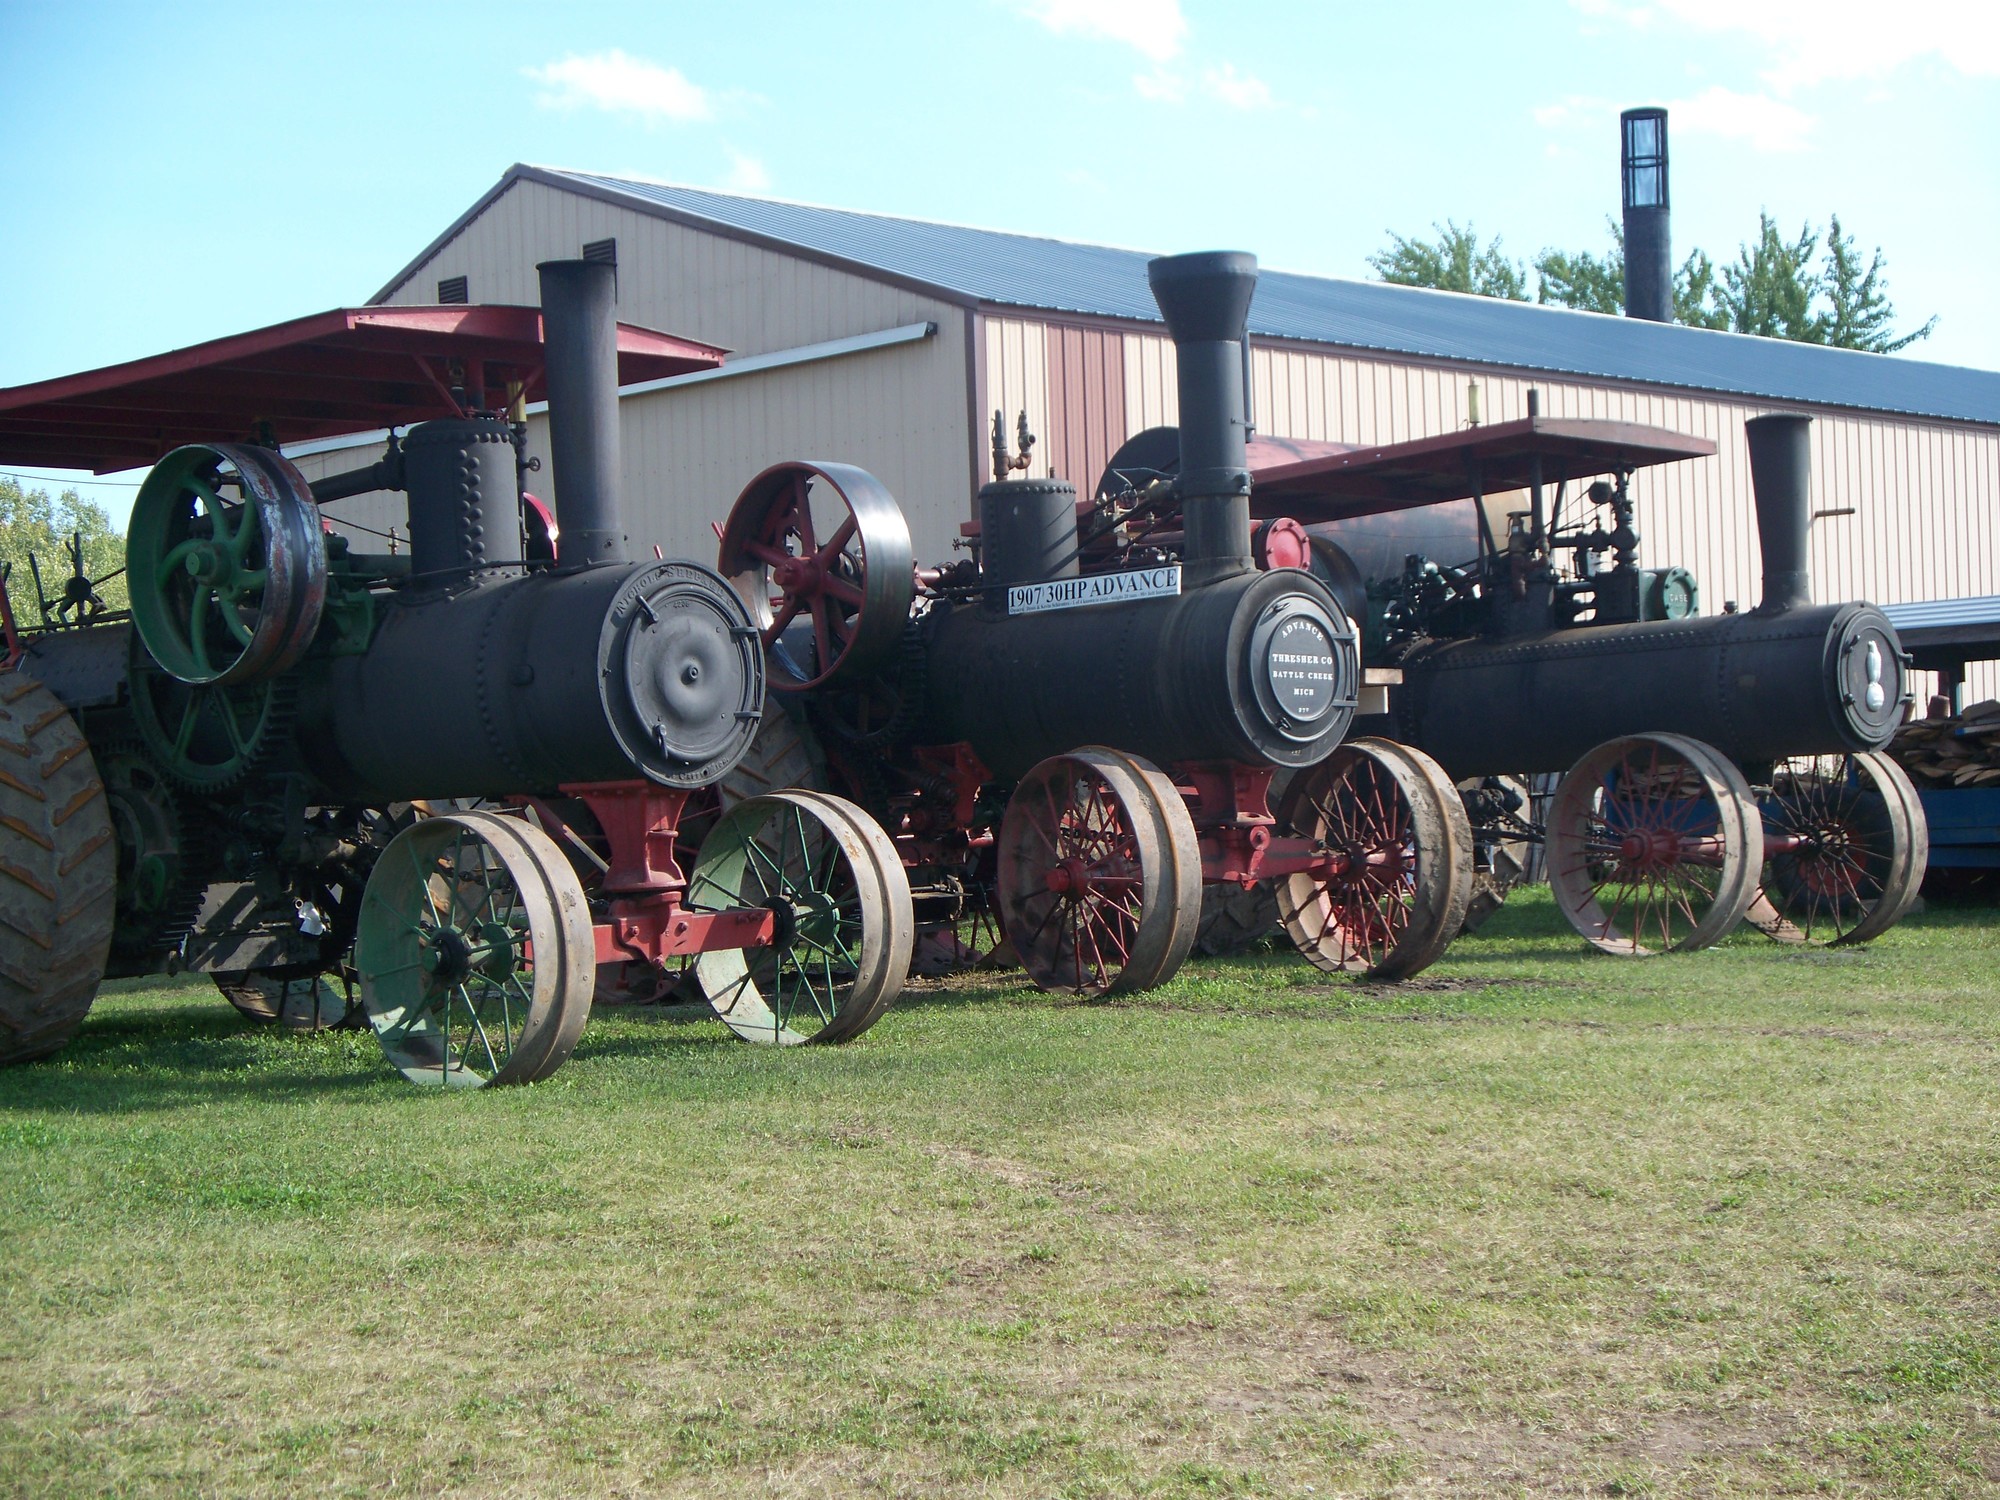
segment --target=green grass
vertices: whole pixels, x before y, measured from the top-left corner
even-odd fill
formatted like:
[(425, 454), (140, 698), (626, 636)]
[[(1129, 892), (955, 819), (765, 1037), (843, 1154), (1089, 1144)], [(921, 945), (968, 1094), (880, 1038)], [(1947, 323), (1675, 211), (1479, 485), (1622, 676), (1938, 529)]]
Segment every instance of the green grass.
[(1408, 987), (1355, 987), (1279, 954), (1195, 964), (1162, 992), (1111, 1006), (1058, 1003), (1008, 978), (922, 990), (851, 1047), (778, 1053), (734, 1043), (713, 1022), (600, 1012), (568, 1066), (534, 1089), (439, 1096), (401, 1083), (365, 1036), (292, 1037), (250, 1029), (199, 983), (109, 993), (61, 1059), (0, 1074), (0, 1493), (654, 1495), (1987, 1494), (2000, 1487), (1999, 1107), (2000, 918), (1934, 910), (1865, 952), (1794, 952), (1742, 938), (1708, 954), (1631, 965), (1587, 954), (1533, 894)]

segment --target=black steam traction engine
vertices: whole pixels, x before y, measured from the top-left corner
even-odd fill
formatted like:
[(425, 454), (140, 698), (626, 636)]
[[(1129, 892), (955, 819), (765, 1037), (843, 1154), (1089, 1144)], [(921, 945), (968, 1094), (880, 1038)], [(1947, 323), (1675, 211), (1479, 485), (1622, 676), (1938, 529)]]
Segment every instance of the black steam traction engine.
[[(1809, 501), (1805, 418), (1770, 416), (1749, 424), (1768, 596), (1756, 610), (1697, 618), (1695, 582), (1683, 569), (1641, 569), (1629, 480), (1638, 467), (1714, 454), (1709, 441), (1616, 421), (1529, 419), (1376, 450), (1246, 439), (1244, 338), (1255, 273), (1250, 256), (1211, 254), (1153, 261), (1150, 279), (1177, 348), (1181, 428), (1142, 432), (1115, 454), (1091, 502), (1059, 482), (1016, 479), (996, 415), (994, 482), (979, 493), (975, 562), (911, 571), (908, 532), (892, 499), (864, 473), (831, 465), (781, 466), (747, 490), (723, 534), (720, 564), (760, 616), (785, 717), (771, 716), (758, 756), (791, 778), (830, 777), (896, 834), (923, 920), (918, 962), (949, 963), (1012, 947), (1037, 983), (1088, 992), (1141, 988), (1169, 977), (1195, 941), (1204, 883), (1218, 911), (1262, 891), (1290, 940), (1318, 966), (1391, 979), (1435, 959), (1465, 921), (1476, 866), (1489, 902), (1540, 844), (1561, 908), (1596, 947), (1626, 955), (1712, 944), (1745, 917), (1780, 940), (1857, 942), (1882, 932), (1905, 911), (1924, 870), (1924, 821), (1905, 776), (1881, 753), (1906, 702), (1904, 659), (1889, 622), (1870, 605), (1810, 606), (1804, 564)], [(1524, 777), (1567, 771), (1547, 808), (1530, 807)]]
[[(595, 993), (652, 991), (677, 958), (734, 1033), (760, 1042), (838, 1041), (866, 1029), (901, 988), (914, 935), (908, 886), (894, 847), (873, 820), (824, 792), (724, 786), (760, 726), (766, 682), (759, 632), (725, 580), (691, 561), (628, 562), (618, 494), (616, 383), (717, 364), (721, 352), (614, 322), (612, 267), (574, 260), (543, 265), (541, 308), (373, 308), (331, 314), (135, 364), (0, 394), (0, 447), (11, 460), (114, 469), (164, 453), (136, 498), (128, 545), (129, 622), (90, 613), (88, 580), (68, 590), (84, 606), (18, 635), (8, 614), (9, 671), (0, 675), (0, 1062), (48, 1054), (74, 1032), (103, 978), (183, 968), (212, 973), (240, 1008), (272, 1015), (299, 1002), (317, 1020), (328, 974), (358, 977), (361, 1003), (391, 1061), (415, 1082), (460, 1086), (529, 1081), (552, 1073), (575, 1045)], [(290, 441), (423, 418), (368, 468), (309, 484), (275, 446)], [(408, 551), (363, 552), (324, 524), (319, 506), (381, 490), (406, 491)], [(524, 495), (526, 404), (545, 384), (562, 535)]]
[[(921, 929), (920, 966), (1012, 953), (1039, 985), (1085, 993), (1139, 990), (1170, 978), (1195, 944), (1204, 883), (1231, 888), (1275, 884), (1287, 934), (1321, 967), (1397, 978), (1425, 967), (1459, 929), (1470, 890), (1473, 847), (1461, 802), (1446, 775), (1422, 752), (1377, 737), (1343, 744), (1364, 682), (1352, 613), (1311, 570), (1269, 563), (1303, 559), (1304, 533), (1293, 523), (1253, 531), (1246, 447), (1244, 325), (1256, 278), (1251, 256), (1215, 252), (1153, 261), (1151, 283), (1177, 344), (1182, 427), (1172, 444), (1179, 474), (1128, 503), (1081, 508), (1069, 484), (1001, 477), (978, 494), (977, 561), (913, 570), (908, 530), (894, 501), (868, 474), (838, 465), (783, 465), (760, 477), (737, 503), (722, 534), (720, 563), (763, 624), (772, 683), (789, 714), (770, 717), (760, 755), (778, 776), (827, 776), (889, 827), (909, 869)], [(1008, 470), (1003, 432), (996, 432), (996, 469)], [(1289, 780), (1274, 812), (1271, 787), (1282, 772)]]

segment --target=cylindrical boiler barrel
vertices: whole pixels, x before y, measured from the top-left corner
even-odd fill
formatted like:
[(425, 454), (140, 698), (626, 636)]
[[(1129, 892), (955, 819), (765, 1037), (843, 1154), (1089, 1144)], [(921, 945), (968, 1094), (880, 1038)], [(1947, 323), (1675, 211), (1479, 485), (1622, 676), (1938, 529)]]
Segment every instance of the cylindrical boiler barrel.
[(697, 563), (669, 562), (489, 579), (447, 595), (391, 601), (366, 655), (327, 658), (301, 686), (302, 748), (316, 774), (340, 795), (371, 802), (549, 792), (565, 784), (648, 778), (669, 786), (701, 786), (719, 779), (739, 760), (756, 733), (765, 691), (759, 637), (738, 597), (720, 577)]
[(1765, 616), (1740, 614), (1571, 630), (1499, 641), (1467, 640), (1420, 648), (1401, 663), (1404, 680), (1393, 701), (1396, 736), (1437, 758), (1453, 777), (1565, 770), (1592, 746), (1626, 734), (1668, 731), (1708, 742), (1742, 765), (1792, 755), (1880, 749), (1896, 732), (1906, 691), (1903, 657), (1894, 627), (1873, 605), (1850, 603)]
[[(937, 614), (927, 648), (927, 720), (920, 733), (936, 742), (966, 741), (996, 776), (1014, 778), (1047, 756), (1098, 742), (1161, 762), (1220, 760), (1300, 766), (1321, 759), (1337, 745), (1352, 718), (1359, 678), (1357, 643), (1345, 616), (1317, 580), (1297, 570), (1241, 575), (1183, 595), (1015, 615), (968, 607)], [(1143, 573), (1082, 578), (1062, 587), (1082, 590)]]

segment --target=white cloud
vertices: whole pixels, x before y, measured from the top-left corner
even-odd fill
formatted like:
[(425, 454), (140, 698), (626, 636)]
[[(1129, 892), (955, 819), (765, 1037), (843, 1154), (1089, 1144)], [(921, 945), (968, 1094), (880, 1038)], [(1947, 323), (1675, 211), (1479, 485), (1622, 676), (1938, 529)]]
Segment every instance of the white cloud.
[(1156, 102), (1178, 104), (1184, 101), (1186, 94), (1186, 81), (1180, 74), (1157, 68), (1148, 74), (1135, 75), (1133, 79), (1134, 88), (1142, 97)]
[(1023, 0), (1021, 11), (1056, 35), (1075, 35), (1118, 42), (1131, 47), (1156, 64), (1164, 64), (1179, 54), (1189, 28), (1177, 0)]
[(1760, 95), (1742, 94), (1716, 85), (1693, 98), (1675, 101), (1667, 105), (1671, 129), (1679, 135), (1706, 135), (1745, 143), (1757, 151), (1782, 153), (1803, 149), (1816, 122), (1814, 117), (1783, 101)]
[(730, 160), (730, 168), (723, 185), (732, 192), (755, 193), (767, 191), (771, 186), (771, 179), (768, 171), (760, 159), (739, 151), (732, 147), (725, 147)]
[(1913, 61), (1929, 59), (1971, 78), (2000, 78), (2000, 5), (1989, 0), (1825, 0), (1571, 0), (1587, 16), (1615, 15), (1640, 28), (1675, 24), (1709, 33), (1744, 33), (1762, 45), (1770, 58), (1764, 79), (1780, 95), (1821, 82), (1881, 77)]
[(546, 89), (536, 100), (543, 107), (572, 109), (584, 106), (672, 121), (704, 121), (713, 117), (708, 93), (677, 70), (613, 50), (586, 56), (573, 55), (541, 67), (530, 67), (524, 72)]
[(1207, 93), (1232, 108), (1247, 111), (1272, 108), (1275, 102), (1270, 89), (1262, 80), (1248, 74), (1239, 74), (1233, 64), (1225, 62), (1220, 67), (1204, 70), (1203, 85)]

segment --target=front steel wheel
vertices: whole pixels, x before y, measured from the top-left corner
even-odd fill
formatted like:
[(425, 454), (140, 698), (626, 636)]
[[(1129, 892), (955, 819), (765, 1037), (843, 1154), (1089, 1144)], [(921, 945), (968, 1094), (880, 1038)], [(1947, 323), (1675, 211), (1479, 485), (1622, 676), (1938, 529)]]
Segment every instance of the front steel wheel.
[(1794, 944), (1851, 945), (1869, 941), (1891, 928), (1908, 910), (1919, 889), (1928, 863), (1928, 827), (1917, 792), (1900, 766), (1882, 752), (1792, 757), (1775, 765), (1770, 784), (1757, 798), (1766, 845), (1762, 882), (1746, 919), (1771, 939)]
[(411, 1081), (426, 1086), (476, 1087), (532, 1082), (551, 1075), (568, 1056), (587, 1018), (595, 982), (594, 936), (584, 893), (566, 857), (546, 835), (519, 820), (480, 811), (425, 818), (398, 834), (380, 854), (365, 889), (355, 951), (364, 1007), (387, 1059)]
[(718, 1017), (741, 1040), (782, 1046), (844, 1042), (868, 1030), (893, 1002), (909, 972), (915, 925), (908, 881), (893, 843), (879, 825), (852, 804), (826, 793), (789, 788), (744, 799), (724, 814), (703, 842), (690, 876), (686, 906), (694, 912), (723, 912), (762, 907), (772, 912), (773, 941), (767, 946), (703, 951), (692, 966), (695, 980)]

